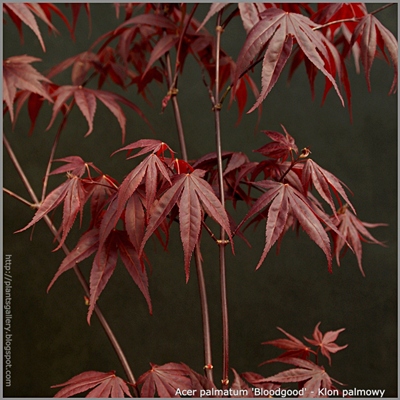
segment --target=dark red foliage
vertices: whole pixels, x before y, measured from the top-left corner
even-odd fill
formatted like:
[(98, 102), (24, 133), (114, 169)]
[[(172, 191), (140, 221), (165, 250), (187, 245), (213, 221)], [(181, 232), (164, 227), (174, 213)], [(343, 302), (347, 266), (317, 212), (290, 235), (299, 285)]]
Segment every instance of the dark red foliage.
[(394, 78), (390, 89), (389, 94), (397, 92), (398, 70), (398, 60), (397, 56), (398, 52), (398, 44), (396, 39), (392, 33), (380, 23), (380, 22), (373, 14), (368, 14), (362, 18), (354, 30), (351, 38), (350, 47), (358, 42), (360, 46), (360, 54), (361, 62), (364, 68), (368, 89), (371, 90), (370, 75), (372, 64), (377, 55), (377, 48), (379, 48), (382, 54), (389, 64), (389, 61), (385, 52), (385, 47), (387, 48), (391, 60), (393, 64), (394, 72)]
[(14, 119), (13, 106), (17, 91), (17, 89), (24, 90), (28, 92), (37, 94), (50, 101), (50, 102), (54, 102), (42, 82), (51, 82), (31, 66), (30, 63), (42, 60), (30, 56), (24, 55), (22, 56), (13, 56), (3, 61), (3, 99), (7, 106), (10, 114), (11, 121)]
[(348, 208), (347, 204), (346, 204), (338, 210), (337, 217), (331, 217), (332, 222), (336, 225), (341, 235), (337, 234), (337, 232), (328, 229), (333, 237), (335, 257), (338, 265), (340, 265), (340, 259), (347, 250), (346, 243), (350, 244), (356, 256), (360, 270), (363, 276), (365, 276), (362, 266), (362, 246), (361, 241), (377, 244), (384, 246), (384, 243), (379, 241), (372, 236), (366, 228), (374, 228), (380, 226), (385, 226), (388, 224), (376, 223), (368, 223), (360, 221)]
[[(56, 238), (66, 254), (47, 290), (51, 288), (61, 275), (91, 257), (87, 320), (89, 324), (99, 298), (118, 265), (122, 263), (145, 298), (150, 315), (153, 311), (147, 269), (150, 264), (144, 251), (150, 238), (157, 238), (167, 251), (171, 225), (178, 223), (183, 250), (183, 269), (188, 283), (192, 256), (196, 249), (196, 267), (201, 258), (200, 245), (202, 235), (209, 235), (221, 249), (229, 244), (234, 253), (233, 237), (238, 236), (248, 242), (240, 228), (265, 221), (265, 245), (256, 269), (260, 268), (273, 246), (279, 247), (289, 229), (302, 230), (321, 248), (327, 260), (328, 270), (332, 273), (332, 257), (339, 264), (341, 256), (350, 248), (354, 253), (363, 276), (361, 241), (384, 245), (369, 233), (368, 229), (383, 225), (361, 222), (346, 192), (347, 187), (333, 174), (314, 162), (308, 147), (299, 150), (294, 138), (282, 125), (282, 132), (263, 130), (268, 142), (255, 151), (265, 158), (257, 163), (241, 152), (224, 151), (218, 143), (216, 150), (195, 160), (187, 160), (177, 100), (179, 79), (190, 57), (200, 66), (199, 77), (203, 82), (215, 115), (217, 142), (219, 138), (220, 110), (231, 89), (231, 102), (238, 101), (238, 124), (247, 105), (249, 88), (256, 100), (249, 112), (259, 109), (280, 77), (286, 64), (290, 64), (289, 79), (303, 62), (313, 97), (317, 71), (322, 72), (325, 82), (322, 103), (332, 87), (344, 106), (343, 91), (351, 107), (351, 91), (345, 58), (352, 53), (358, 73), (360, 59), (370, 91), (370, 73), (375, 57), (380, 56), (393, 65), (394, 75), (389, 94), (396, 93), (398, 76), (397, 39), (363, 3), (320, 3), (316, 6), (303, 3), (212, 3), (202, 21), (196, 19), (197, 5), (165, 3), (115, 4), (117, 18), (124, 9), (124, 21), (95, 40), (90, 48), (53, 66), (45, 77), (30, 65), (40, 59), (26, 55), (12, 56), (3, 61), (3, 108), (14, 124), (23, 106), (27, 105), (32, 132), (43, 104), (52, 103), (52, 115), (47, 128), (52, 128), (60, 111), (63, 116), (50, 160), (64, 163), (46, 174), (43, 192), (47, 189), (47, 178), (57, 174), (66, 174), (67, 179), (35, 205), (37, 209), (32, 219), (20, 232), (33, 226), (62, 205), (62, 217)], [(113, 89), (135, 89), (146, 101), (153, 82), (164, 84), (165, 91), (158, 100), (162, 111), (173, 107), (182, 153), (182, 159), (162, 140), (140, 139), (113, 152), (125, 151), (133, 164), (131, 171), (121, 178), (121, 183), (78, 155), (54, 158), (58, 137), (63, 131), (71, 110), (76, 106), (87, 121), (86, 137), (95, 130), (95, 117), (99, 101), (115, 116), (125, 141), (127, 119), (121, 105), (127, 106), (149, 125), (148, 120), (140, 108), (128, 98), (102, 88), (109, 83)], [(287, 383), (295, 383), (310, 397), (315, 397), (319, 389), (334, 389), (333, 382), (318, 358), (320, 352), (331, 363), (331, 355), (348, 346), (334, 343), (344, 328), (322, 334), (319, 322), (307, 344), (278, 327), (286, 337), (264, 342), (284, 351), (279, 356), (263, 363), (281, 362), (296, 367), (268, 377), (252, 372), (238, 373), (234, 368), (232, 385), (226, 375), (222, 386), (236, 391), (245, 390), (251, 398), (253, 389), (277, 390)], [(198, 395), (200, 391), (217, 389), (209, 374), (201, 375), (182, 363), (168, 363), (161, 366), (155, 364), (136, 381), (131, 378), (131, 392), (142, 397), (179, 397), (179, 391), (190, 391)], [(22, 39), (23, 24), (32, 30), (44, 51), (45, 45), (37, 21), (41, 20), (51, 33), (57, 33), (54, 17), (61, 19), (73, 38), (80, 11), (84, 9), (90, 22), (90, 7), (89, 3), (71, 4), (72, 21), (54, 4), (7, 3), (2, 10), (15, 25)], [(88, 391), (87, 397), (131, 397), (127, 382), (116, 376), (114, 371), (106, 373), (88, 370), (53, 388), (63, 387), (55, 397), (67, 397)], [(234, 17), (240, 19), (244, 29), (245, 39), (236, 61), (221, 46), (220, 37)], [(70, 252), (64, 245), (79, 213), (81, 223), (85, 207), (90, 209), (90, 222)], [(226, 202), (235, 207), (241, 201), (250, 208), (240, 223), (227, 212)], [(251, 79), (251, 71), (261, 62), (261, 88)], [(71, 68), (70, 83), (59, 85), (55, 81), (67, 68)], [(221, 231), (221, 240), (208, 225), (211, 218)], [(217, 15), (219, 24), (216, 28), (210, 24)], [(214, 367), (207, 360), (206, 373)], [(88, 87), (95, 77), (98, 85)], [(201, 294), (201, 272), (199, 267), (198, 272)], [(223, 322), (227, 332), (227, 318)]]
[(342, 102), (343, 100), (335, 80), (336, 72), (340, 69), (339, 56), (336, 49), (324, 35), (316, 29), (317, 25), (307, 17), (297, 13), (284, 11), (278, 8), (271, 7), (262, 13), (260, 21), (256, 23), (248, 34), (246, 41), (238, 57), (237, 70), (234, 81), (254, 63), (261, 58), (261, 54), (265, 52), (263, 57), (262, 84), (263, 89), (257, 101), (249, 111), (251, 112), (260, 105), (277, 81), (292, 51), (293, 44), (296, 43), (309, 61), (324, 74), (333, 86)]
[(335, 331), (331, 331), (324, 333), (323, 335), (319, 329), (320, 321), (316, 326), (313, 335), (313, 340), (305, 338), (309, 343), (315, 346), (318, 346), (324, 356), (328, 358), (329, 362), (329, 365), (331, 365), (331, 360), (330, 353), (335, 353), (342, 350), (348, 346), (347, 344), (343, 346), (339, 346), (335, 343), (333, 343), (337, 338), (340, 333), (346, 329), (344, 328)]
[(198, 169), (190, 173), (178, 174), (173, 178), (172, 185), (153, 206), (150, 210), (151, 215), (147, 229), (142, 241), (140, 253), (142, 251), (145, 244), (150, 237), (159, 226), (167, 217), (176, 204), (179, 208), (179, 216), (180, 230), (184, 253), (184, 263), (187, 282), (189, 278), (189, 270), (190, 260), (195, 247), (199, 239), (201, 226), (204, 216), (204, 211), (219, 224), (227, 232), (232, 244), (232, 239), (229, 221), (225, 210), (219, 200), (214, 193), (212, 188), (203, 178), (205, 171)]
[(48, 129), (52, 126), (57, 115), (64, 106), (68, 109), (71, 105), (66, 105), (66, 101), (73, 96), (75, 102), (87, 121), (89, 126), (86, 136), (92, 132), (93, 128), (93, 120), (96, 112), (97, 102), (96, 100), (100, 100), (114, 115), (117, 119), (122, 131), (122, 142), (125, 142), (126, 122), (126, 118), (122, 109), (119, 104), (119, 102), (127, 105), (147, 121), (140, 109), (134, 104), (118, 94), (99, 90), (88, 89), (81, 86), (71, 86), (65, 85), (56, 90), (52, 95), (54, 99), (54, 104), (52, 117), (47, 129)]
[(85, 397), (92, 398), (105, 398), (109, 397), (116, 398), (131, 397), (128, 386), (124, 380), (116, 376), (114, 371), (106, 373), (94, 371), (88, 371), (75, 376), (64, 383), (51, 386), (53, 388), (65, 387), (60, 390), (54, 397), (59, 398), (71, 397), (77, 394), (90, 390)]

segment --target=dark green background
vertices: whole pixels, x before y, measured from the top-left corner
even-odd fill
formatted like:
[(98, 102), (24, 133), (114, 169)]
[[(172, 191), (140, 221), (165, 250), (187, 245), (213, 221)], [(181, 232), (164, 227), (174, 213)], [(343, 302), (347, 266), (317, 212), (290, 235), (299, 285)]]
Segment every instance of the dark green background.
[[(390, 226), (372, 230), (372, 234), (387, 244), (387, 248), (365, 244), (363, 251), (364, 278), (360, 275), (355, 256), (349, 252), (338, 267), (334, 264), (333, 274), (328, 273), (324, 254), (302, 231), (297, 239), (295, 233), (289, 232), (284, 239), (279, 257), (273, 249), (259, 271), (254, 271), (264, 245), (264, 227), (245, 232), (252, 249), (236, 239), (236, 257), (228, 252), (227, 261), (231, 366), (239, 372), (252, 371), (268, 376), (283, 368), (276, 365), (258, 366), (261, 362), (279, 354), (273, 347), (262, 346), (261, 342), (281, 337), (277, 325), (299, 338), (310, 337), (316, 324), (321, 321), (321, 331), (346, 328), (337, 341), (339, 345), (348, 344), (348, 348), (332, 356), (332, 366), (323, 360), (329, 374), (351, 388), (386, 389), (386, 396), (397, 396), (397, 96), (387, 96), (394, 71), (381, 60), (375, 60), (371, 73), (372, 93), (368, 92), (363, 74), (357, 75), (349, 60), (354, 122), (350, 125), (348, 110), (343, 108), (332, 90), (323, 107), (319, 107), (324, 81), (320, 73), (317, 79), (316, 101), (312, 102), (306, 73), (302, 65), (288, 85), (286, 81), (287, 69), (264, 103), (260, 129), (281, 130), (280, 124), (284, 125), (300, 147), (311, 146), (313, 160), (340, 178), (355, 193), (351, 199), (362, 221), (385, 222)], [(82, 289), (72, 271), (63, 274), (48, 295), (45, 290), (65, 255), (60, 251), (53, 253), (55, 245), (44, 221), (32, 230), (13, 235), (31, 220), (34, 211), (4, 194), (4, 254), (12, 254), (12, 387), (4, 391), (5, 396), (51, 397), (56, 392), (50, 387), (86, 370), (108, 371), (115, 369), (120, 376), (124, 376), (117, 358), (96, 319), (88, 327)], [(149, 363), (185, 362), (200, 373), (203, 365), (201, 321), (195, 270), (193, 266), (190, 282), (186, 284), (178, 229), (173, 227), (169, 252), (165, 253), (156, 242), (149, 242), (146, 249), (154, 268), (149, 282), (155, 315), (149, 316), (143, 297), (120, 263), (99, 301), (137, 377), (149, 369)], [(42, 58), (43, 62), (33, 65), (43, 73), (55, 64), (86, 49), (99, 35), (118, 25), (112, 4), (91, 4), (92, 24), (90, 33), (86, 17), (80, 15), (75, 44), (57, 19), (61, 36), (48, 36), (44, 24), (40, 25), (48, 51), (43, 53), (37, 39), (28, 29), (24, 29), (25, 44), (21, 46), (16, 28), (7, 17), (4, 27), (4, 56), (27, 54)], [(110, 154), (121, 146), (121, 134), (116, 118), (102, 105), (98, 103), (93, 133), (86, 139), (87, 123), (78, 111), (73, 112), (57, 150), (56, 158), (78, 154), (120, 181), (135, 166), (134, 161), (125, 161), (123, 153), (110, 158)], [(189, 56), (184, 76), (179, 81), (179, 99), (190, 159), (214, 150), (214, 123), (211, 108), (199, 69)], [(26, 110), (22, 111), (13, 131), (7, 114), (4, 119), (4, 131), (37, 194), (41, 193), (41, 183), (60, 116), (51, 130), (45, 131), (52, 112), (48, 109), (40, 115), (34, 135), (28, 138), (29, 123)], [(154, 86), (150, 98), (155, 106), (150, 110), (131, 90), (123, 95), (142, 106), (155, 129), (155, 136), (144, 123), (127, 109), (127, 144), (147, 136), (165, 140), (174, 150), (179, 150), (171, 106), (160, 115), (161, 102), (166, 87)], [(264, 134), (255, 131), (256, 113), (244, 115), (242, 124), (236, 128), (236, 104), (222, 110), (222, 142), (225, 150), (246, 152), (253, 161), (261, 158), (250, 152), (266, 143)], [(221, 362), (221, 334), (217, 250), (212, 240), (203, 234), (202, 248), (210, 307), (213, 351), (216, 379), (220, 380)], [(239, 18), (223, 33), (223, 46), (235, 59), (245, 38)], [(28, 199), (28, 195), (4, 149), (4, 186)], [(397, 7), (393, 6), (377, 16), (393, 32), (397, 32)], [(86, 217), (82, 228), (74, 227), (67, 241), (71, 249), (87, 226)], [(53, 79), (58, 84), (70, 82), (69, 71)], [(51, 177), (51, 190), (63, 181), (64, 177)], [(90, 259), (80, 265), (87, 277), (90, 269)], [(239, 222), (246, 209), (239, 205), (235, 218)], [(208, 5), (200, 8), (198, 19), (206, 14)], [(260, 69), (252, 77), (260, 84)], [(379, 5), (369, 4), (368, 9), (374, 10)], [(60, 222), (60, 211), (53, 217)], [(105, 86), (104, 90), (114, 90), (113, 86)]]

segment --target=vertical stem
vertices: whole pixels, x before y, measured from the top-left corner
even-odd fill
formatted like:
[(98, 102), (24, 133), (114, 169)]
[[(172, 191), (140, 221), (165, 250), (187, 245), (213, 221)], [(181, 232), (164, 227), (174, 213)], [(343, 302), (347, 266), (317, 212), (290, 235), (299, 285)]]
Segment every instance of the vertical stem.
[[(129, 382), (135, 385), (136, 381), (135, 378), (124, 354), (112, 330), (98, 306), (95, 306), (95, 311), (100, 323), (103, 328), (115, 351), (122, 365)], [(3, 142), (14, 165), (22, 181), (33, 201), (39, 205), (39, 201), (31, 185), (17, 159), (8, 141), (3, 132)], [(74, 271), (77, 276), (80, 283), (84, 290), (86, 295), (90, 297), (90, 292), (89, 287), (84, 277), (77, 264), (74, 267)], [(58, 241), (61, 241), (57, 230), (50, 219), (47, 215), (43, 218), (51, 231)], [(64, 243), (62, 247), (67, 256), (70, 252)], [(138, 396), (138, 392), (136, 387), (132, 387), (135, 396)]]
[[(202, 314), (203, 330), (203, 335), (204, 357), (205, 364), (204, 368), (206, 376), (213, 383), (213, 369), (212, 358), (211, 341), (209, 317), (206, 287), (203, 270), (201, 254), (199, 246), (197, 244), (194, 251), (195, 253), (195, 260), (198, 282)], [(175, 119), (178, 132), (178, 136), (180, 144), (182, 158), (186, 163), (188, 160), (187, 151), (182, 121), (178, 101), (176, 96), (172, 96), (172, 101)], [(170, 88), (173, 83), (170, 57), (169, 52), (166, 55), (168, 74), (168, 84)], [(192, 18), (194, 12), (192, 10), (191, 16)]]
[[(226, 243), (224, 230), (221, 226), (220, 230), (219, 251), (220, 278), (221, 296), (222, 327), (223, 343), (222, 385), (223, 389), (227, 388), (229, 381), (229, 335), (228, 312), (227, 298), (226, 281), (225, 248)], [(216, 42), (216, 51), (215, 58), (216, 62), (214, 106), (215, 120), (215, 132), (218, 167), (218, 178), (221, 204), (225, 207), (225, 202), (223, 176), (222, 155), (221, 133), (220, 124), (220, 110), (221, 108), (219, 96), (220, 96), (219, 90), (220, 56), (221, 34), (222, 33), (221, 20), (222, 13), (220, 11), (218, 14), (216, 30), (217, 31)]]

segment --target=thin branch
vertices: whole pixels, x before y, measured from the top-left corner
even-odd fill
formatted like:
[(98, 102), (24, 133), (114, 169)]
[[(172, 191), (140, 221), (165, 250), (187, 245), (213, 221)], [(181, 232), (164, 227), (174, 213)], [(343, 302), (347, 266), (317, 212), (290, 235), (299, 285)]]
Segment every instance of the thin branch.
[[(196, 245), (194, 250), (195, 254), (195, 262), (197, 274), (201, 307), (202, 312), (203, 334), (204, 358), (205, 364), (204, 368), (206, 376), (213, 383), (213, 373), (212, 356), (211, 341), (210, 328), (206, 287), (203, 270), (201, 253), (200, 250), (199, 245)], [(177, 97), (173, 94), (172, 101), (176, 125), (177, 127), (182, 157), (185, 162), (188, 162), (187, 149), (186, 147), (184, 131)], [(175, 88), (177, 76), (177, 68), (181, 42), (183, 40), (184, 32), (181, 36), (180, 43), (178, 47), (177, 58), (175, 66), (175, 75), (172, 79), (172, 71), (169, 51), (166, 55), (166, 60), (168, 76), (168, 83), (171, 93)], [(192, 11), (184, 31), (186, 31), (197, 7), (197, 4)]]
[(31, 203), (20, 196), (11, 191), (6, 188), (3, 187), (3, 191), (12, 197), (18, 200), (24, 204), (28, 206), (33, 209), (37, 208), (38, 206), (37, 204)]
[(353, 17), (351, 18), (346, 18), (329, 22), (318, 26), (311, 29), (314, 31), (318, 30), (332, 25), (341, 23), (346, 22), (356, 22), (362, 18), (360, 17)]
[(379, 8), (374, 11), (373, 10), (370, 14), (372, 15), (377, 13), (383, 10), (396, 4), (397, 3), (390, 3), (388, 4), (387, 4)]
[(237, 6), (230, 14), (222, 24), (222, 28), (225, 29), (228, 24), (235, 16), (240, 15), (239, 9)]
[[(128, 381), (135, 385), (136, 381), (131, 369), (123, 352), (113, 332), (98, 306), (96, 304), (95, 309), (95, 313), (98, 317), (99, 321), (111, 343), (120, 361), (128, 379)], [(11, 160), (34, 203), (39, 204), (38, 199), (18, 160), (3, 132), (3, 142), (11, 159)], [(79, 281), (87, 296), (90, 296), (90, 289), (84, 277), (77, 264), (74, 265), (74, 271), (77, 276)], [(57, 230), (50, 219), (46, 214), (43, 219), (57, 240), (60, 242), (60, 238)], [(70, 252), (64, 243), (62, 247), (67, 256)], [(133, 386), (132, 388), (134, 395), (138, 396), (137, 388)]]
[[(220, 230), (219, 251), (220, 280), (221, 296), (222, 329), (223, 343), (222, 383), (223, 390), (227, 388), (229, 383), (229, 334), (228, 313), (226, 279), (225, 250), (225, 231), (221, 226)], [(216, 34), (216, 43), (215, 90), (214, 100), (215, 104), (213, 108), (215, 119), (215, 131), (217, 158), (218, 170), (218, 179), (220, 195), (220, 200), (223, 207), (225, 207), (225, 201), (223, 175), (222, 154), (221, 134), (220, 123), (220, 109), (221, 109), (219, 89), (220, 60), (221, 36), (223, 29), (221, 25), (222, 11), (219, 11), (217, 19)]]
[(202, 225), (206, 230), (207, 232), (213, 240), (217, 243), (218, 243), (218, 239), (217, 238), (211, 230), (204, 221), (203, 219), (202, 224)]

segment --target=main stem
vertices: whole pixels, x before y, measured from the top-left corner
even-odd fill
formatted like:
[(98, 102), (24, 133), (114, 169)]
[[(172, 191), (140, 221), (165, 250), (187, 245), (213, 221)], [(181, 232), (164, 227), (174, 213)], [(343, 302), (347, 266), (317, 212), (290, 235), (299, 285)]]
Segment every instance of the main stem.
[[(206, 376), (213, 383), (213, 371), (212, 356), (211, 341), (209, 317), (207, 295), (202, 263), (202, 259), (199, 245), (196, 245), (194, 252), (195, 252), (195, 262), (197, 274), (202, 315), (203, 333), (204, 359), (205, 363), (204, 368)], [(184, 133), (177, 96), (173, 95), (171, 100), (173, 105), (174, 114), (178, 133), (182, 157), (186, 163), (188, 160)], [(166, 56), (169, 84), (170, 88), (173, 82), (171, 65), (169, 52)]]
[[(226, 389), (229, 383), (229, 332), (228, 315), (226, 275), (225, 254), (226, 239), (224, 230), (221, 226), (220, 230), (219, 251), (220, 279), (222, 323), (223, 349), (222, 382), (223, 389)], [(216, 56), (215, 91), (214, 100), (215, 130), (218, 170), (218, 178), (221, 204), (225, 208), (225, 202), (223, 176), (222, 155), (221, 133), (220, 124), (220, 108), (221, 110), (219, 87), (220, 57), (221, 35), (222, 32), (221, 21), (222, 12), (219, 12), (217, 20), (217, 25), (216, 29), (217, 33), (216, 40)]]
[[(125, 356), (112, 330), (98, 306), (96, 305), (94, 311), (98, 318), (100, 323), (112, 345), (121, 363), (129, 382), (134, 385), (136, 384), (136, 380)], [(14, 165), (23, 183), (32, 199), (35, 204), (39, 204), (39, 201), (17, 158), (16, 157), (8, 141), (3, 132), (3, 142)], [(87, 296), (90, 297), (90, 289), (84, 277), (77, 264), (76, 264), (73, 269), (79, 281)], [(43, 219), (56, 239), (60, 242), (60, 238), (57, 230), (53, 224), (50, 218), (46, 215)], [(67, 256), (70, 252), (64, 243), (62, 247)], [(131, 386), (135, 396), (139, 396), (138, 392), (135, 386)]]

